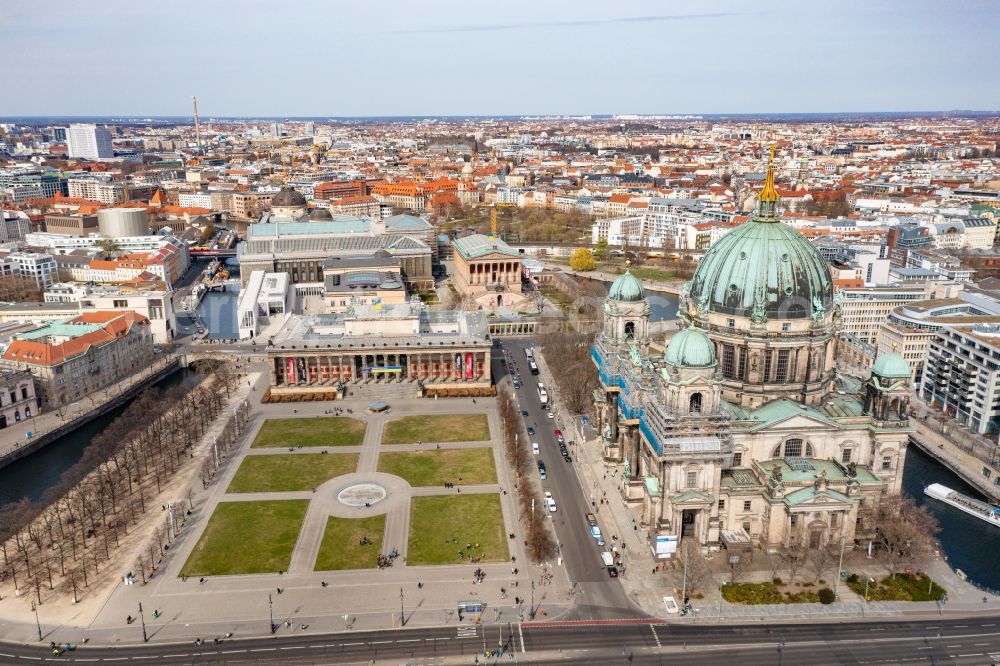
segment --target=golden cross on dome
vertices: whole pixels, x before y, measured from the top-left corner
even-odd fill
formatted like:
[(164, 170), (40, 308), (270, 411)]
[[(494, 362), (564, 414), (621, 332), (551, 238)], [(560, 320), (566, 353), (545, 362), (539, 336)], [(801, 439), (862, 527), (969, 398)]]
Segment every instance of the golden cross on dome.
[(757, 200), (767, 202), (776, 202), (780, 199), (774, 184), (774, 174), (773, 163), (775, 152), (775, 145), (771, 144), (767, 171), (764, 185)]

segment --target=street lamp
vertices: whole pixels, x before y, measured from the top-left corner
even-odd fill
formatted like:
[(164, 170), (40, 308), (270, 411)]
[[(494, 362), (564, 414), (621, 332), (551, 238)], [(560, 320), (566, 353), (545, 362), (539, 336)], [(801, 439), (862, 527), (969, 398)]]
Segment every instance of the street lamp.
[(269, 592), (268, 596), (270, 625), (270, 633), (273, 634), (276, 632), (276, 627), (273, 621), (273, 605), (272, 596)]
[(36, 604), (33, 600), (31, 603), (31, 610), (34, 612), (36, 620), (36, 625), (38, 633), (38, 639), (40, 642), (43, 640), (42, 633), (38, 616), (37, 608)]
[(839, 600), (839, 584), (841, 577), (842, 566), (846, 539), (846, 535), (842, 534), (840, 538), (840, 551), (838, 569), (835, 579), (834, 590), (835, 599)]
[(400, 610), (401, 608), (400, 617), (400, 625), (405, 627), (404, 606), (404, 591), (402, 586), (400, 589), (400, 605), (401, 603)]
[(139, 609), (139, 616), (141, 623), (142, 632), (143, 638), (144, 643), (148, 641), (148, 637), (146, 631), (144, 620), (143, 612), (141, 602), (139, 602), (138, 611)]

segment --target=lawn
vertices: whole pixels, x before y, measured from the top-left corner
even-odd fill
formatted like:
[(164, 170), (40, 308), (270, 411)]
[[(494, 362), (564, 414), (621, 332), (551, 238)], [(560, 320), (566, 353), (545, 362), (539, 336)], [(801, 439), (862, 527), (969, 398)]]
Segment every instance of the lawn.
[(491, 438), (486, 414), (458, 414), (456, 415), (431, 415), (409, 416), (387, 422), (382, 437), (382, 444), (402, 444), (446, 442), (487, 441)]
[(251, 447), (285, 447), (302, 446), (307, 447), (342, 446), (356, 446), (362, 444), (366, 423), (349, 417), (315, 417), (313, 418), (296, 418), (266, 419)]
[(479, 548), (473, 553), (485, 562), (505, 561), (509, 559), (509, 553), (499, 494), (457, 494), (446, 496), (420, 496), (412, 497), (407, 562), (410, 565), (453, 564), (467, 561), (466, 543), (479, 544)]
[(288, 569), (293, 549), (308, 506), (308, 500), (284, 500), (280, 501), (222, 502), (218, 504), (202, 535), (181, 571), (179, 575), (196, 576), (271, 573)]
[(311, 490), (329, 479), (356, 471), (359, 454), (349, 453), (324, 454), (314, 453), (300, 453), (298, 454), (250, 455), (245, 457), (227, 489), (228, 493), (277, 492)]
[[(355, 519), (334, 517), (329, 517), (320, 546), (314, 570), (319, 571), (372, 568), (376, 566), (377, 555), (382, 552), (382, 544), (385, 522), (385, 515), (376, 515), (371, 517)], [(367, 537), (374, 543), (361, 545), (363, 537)]]
[[(890, 576), (874, 583), (869, 584), (867, 589), (869, 601), (938, 601), (947, 593), (941, 586), (924, 575), (918, 574), (899, 573), (894, 577)], [(860, 596), (865, 596), (865, 581), (863, 576), (859, 577), (855, 574), (846, 579), (848, 586)]]
[(412, 486), (439, 486), (448, 481), (460, 485), (497, 483), (497, 479), (492, 449), (486, 447), (469, 449), (445, 449), (410, 452), (380, 453), (378, 471), (396, 475), (404, 479)]

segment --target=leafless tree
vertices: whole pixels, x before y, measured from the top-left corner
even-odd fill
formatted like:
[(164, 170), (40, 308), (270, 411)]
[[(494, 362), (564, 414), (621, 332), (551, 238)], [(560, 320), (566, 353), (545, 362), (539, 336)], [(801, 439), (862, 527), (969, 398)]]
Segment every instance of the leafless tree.
[(937, 521), (927, 509), (916, 504), (911, 498), (904, 496), (883, 497), (878, 507), (873, 509), (873, 519), (876, 527), (877, 541), (880, 547), (880, 556), (889, 574), (893, 577), (906, 566), (914, 566), (925, 567), (932, 558), (937, 544), (936, 536), (940, 529)]
[(709, 564), (702, 553), (696, 541), (690, 538), (683, 538), (678, 549), (678, 566), (681, 571), (682, 579), (686, 575), (687, 591), (688, 595), (700, 592), (706, 592), (713, 582)]
[(789, 574), (789, 581), (794, 581), (805, 562), (806, 556), (806, 549), (800, 544), (792, 544), (784, 548), (783, 555)]
[(816, 579), (824, 578), (834, 565), (837, 560), (838, 550), (831, 545), (826, 547), (814, 548), (809, 550), (806, 556), (806, 563), (812, 573)]

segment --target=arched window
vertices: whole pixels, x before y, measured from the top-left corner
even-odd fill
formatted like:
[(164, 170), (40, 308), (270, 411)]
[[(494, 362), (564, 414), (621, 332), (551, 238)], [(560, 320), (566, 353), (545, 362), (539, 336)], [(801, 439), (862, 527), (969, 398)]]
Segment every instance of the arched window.
[(776, 458), (783, 457), (787, 458), (794, 457), (803, 457), (803, 453), (807, 457), (813, 457), (814, 453), (812, 444), (804, 443), (802, 439), (796, 438), (786, 440), (782, 445), (777, 446), (772, 453), (772, 457)]
[(690, 396), (689, 405), (689, 412), (693, 414), (700, 414), (702, 410), (702, 393), (695, 393)]
[(630, 321), (626, 323), (624, 329), (624, 334), (626, 339), (631, 339), (635, 337), (635, 323)]

